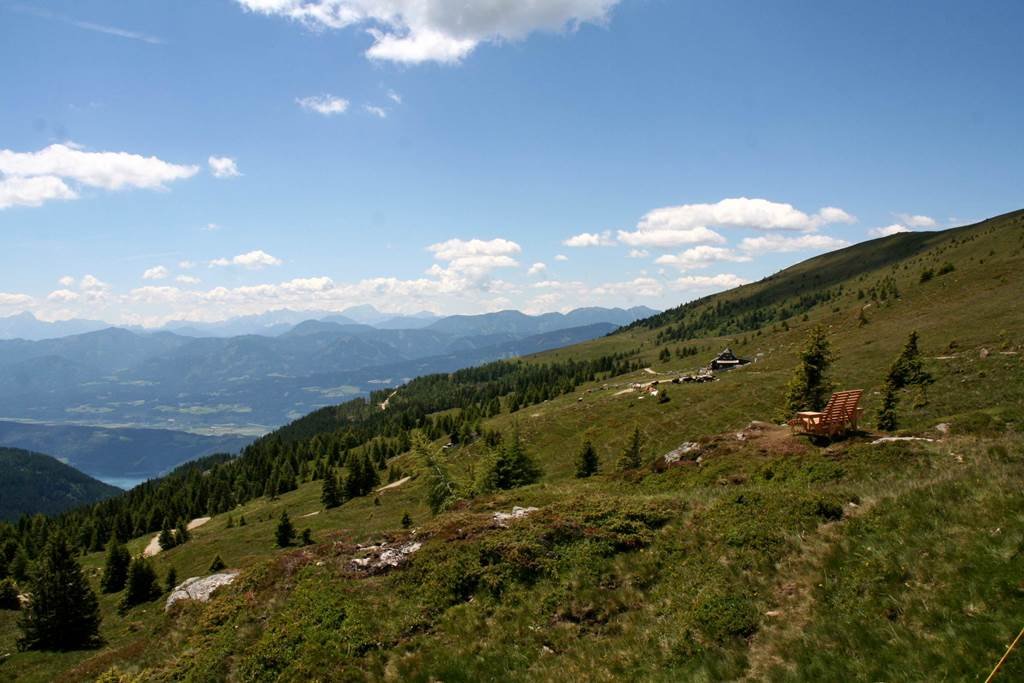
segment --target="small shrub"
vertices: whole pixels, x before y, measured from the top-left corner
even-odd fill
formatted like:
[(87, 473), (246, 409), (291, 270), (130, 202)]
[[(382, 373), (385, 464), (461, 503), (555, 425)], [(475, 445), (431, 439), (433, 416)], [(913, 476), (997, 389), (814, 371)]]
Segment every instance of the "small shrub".
[(934, 269), (928, 268), (921, 272), (919, 279), (919, 283), (923, 284), (933, 279), (935, 275)]
[(226, 568), (226, 565), (219, 554), (215, 556), (215, 557), (211, 563), (209, 570), (210, 573), (215, 573), (220, 571)]
[(746, 638), (751, 636), (757, 631), (758, 625), (757, 618), (758, 612), (751, 598), (744, 594), (714, 594), (702, 599), (695, 610), (695, 617), (698, 628), (707, 637), (716, 642), (721, 643), (733, 638)]

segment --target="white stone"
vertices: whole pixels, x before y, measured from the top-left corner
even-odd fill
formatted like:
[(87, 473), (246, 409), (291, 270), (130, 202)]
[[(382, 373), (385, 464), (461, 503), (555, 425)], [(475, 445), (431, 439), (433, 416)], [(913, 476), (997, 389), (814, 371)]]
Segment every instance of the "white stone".
[(227, 572), (210, 575), (206, 577), (192, 577), (179, 584), (171, 593), (167, 599), (164, 609), (169, 609), (172, 605), (181, 600), (195, 600), (201, 602), (209, 601), (214, 591), (223, 586), (233, 583), (238, 576), (238, 572)]
[(494, 524), (499, 527), (504, 528), (508, 527), (509, 521), (522, 518), (527, 516), (540, 509), (536, 507), (524, 507), (514, 506), (511, 512), (498, 512), (494, 513), (493, 518)]

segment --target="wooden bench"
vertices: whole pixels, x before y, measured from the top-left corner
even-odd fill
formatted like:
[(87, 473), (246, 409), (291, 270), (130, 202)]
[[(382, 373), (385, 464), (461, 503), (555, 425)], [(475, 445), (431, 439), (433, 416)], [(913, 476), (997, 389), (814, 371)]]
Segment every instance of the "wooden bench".
[(851, 430), (857, 431), (858, 421), (864, 410), (858, 406), (863, 390), (858, 389), (833, 393), (822, 412), (809, 411), (797, 413), (797, 417), (788, 421), (789, 425), (794, 433), (799, 432), (817, 436), (833, 437)]

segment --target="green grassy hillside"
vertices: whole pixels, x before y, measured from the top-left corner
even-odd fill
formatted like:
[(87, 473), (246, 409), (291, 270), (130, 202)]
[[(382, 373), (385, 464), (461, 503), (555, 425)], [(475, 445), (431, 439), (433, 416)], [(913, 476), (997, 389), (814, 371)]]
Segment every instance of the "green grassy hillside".
[[(501, 396), (498, 410), (476, 414), (480, 436), (441, 450), (450, 437), (440, 432), (431, 447), (464, 493), (455, 507), (434, 517), (426, 506), (427, 471), (411, 452), (395, 456), (387, 466), (413, 478), (402, 485), (322, 511), (319, 480), (302, 481), (290, 492), (248, 500), (195, 530), (191, 541), (153, 558), (160, 576), (173, 565), (181, 578), (204, 575), (216, 553), (243, 574), (208, 604), (185, 604), (165, 615), (159, 602), (117, 614), (117, 596), (102, 596), (104, 647), (91, 652), (13, 654), (0, 662), (0, 675), (16, 680), (90, 680), (110, 669), (126, 680), (802, 680), (983, 680), (1024, 623), (1024, 361), (1024, 211), (956, 230), (892, 236), (812, 259), (755, 284), (689, 304), (605, 338), (524, 359), (547, 378), (554, 363), (612, 358), (639, 370), (616, 374), (589, 370), (544, 398), (529, 386)], [(837, 387), (865, 389), (865, 432), (834, 443), (814, 443), (777, 426), (797, 350), (813, 325), (825, 326), (837, 358), (830, 375)], [(271, 438), (317, 460), (325, 435), (357, 432), (407, 414), (429, 390), (400, 386), (384, 412), (373, 403), (311, 415)], [(921, 440), (875, 443), (874, 421), (887, 368), (915, 329), (933, 382), (924, 397), (908, 392), (899, 406), (900, 433)], [(544, 473), (538, 483), (508, 491), (472, 494), (472, 485), (488, 457), (487, 435), (515, 430)], [(703, 364), (724, 345), (756, 361), (709, 384), (673, 384), (670, 380)], [(366, 552), (359, 544), (421, 542), (401, 568), (367, 575), (350, 562)], [(310, 527), (314, 545), (288, 550), (274, 548), (274, 526), (285, 509), (299, 530)], [(614, 465), (636, 426), (644, 436), (644, 468), (620, 473)], [(577, 480), (574, 456), (588, 439), (600, 454), (600, 472)], [(485, 378), (473, 376), (471, 385), (425, 379), (422, 386), (471, 392), (490, 402)], [(0, 653), (13, 652), (15, 616), (0, 611)], [(658, 380), (668, 403), (629, 390), (632, 383)], [(502, 527), (492, 516), (516, 505), (539, 509)], [(686, 442), (698, 443), (679, 463), (666, 467), (659, 457)], [(1024, 652), (1009, 659), (1001, 680), (1024, 678)], [(92, 552), (82, 559), (97, 582), (103, 555)], [(453, 425), (469, 407), (443, 410)], [(147, 535), (130, 543), (136, 553), (150, 541)]]

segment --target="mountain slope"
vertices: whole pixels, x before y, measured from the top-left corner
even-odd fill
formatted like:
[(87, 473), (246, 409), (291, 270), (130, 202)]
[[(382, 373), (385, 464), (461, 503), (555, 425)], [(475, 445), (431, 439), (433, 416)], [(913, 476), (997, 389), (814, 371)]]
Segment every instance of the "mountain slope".
[[(1023, 573), (1024, 389), (1024, 212), (952, 231), (871, 242), (795, 266), (770, 279), (685, 306), (680, 315), (521, 360), (427, 377), (304, 417), (253, 445), (241, 458), (209, 468), (180, 499), (186, 515), (218, 514), (189, 543), (155, 557), (159, 572), (174, 565), (181, 576), (204, 575), (214, 553), (244, 573), (207, 606), (189, 605), (166, 616), (148, 608), (117, 617), (115, 597), (103, 599), (108, 647), (58, 660), (16, 654), (9, 663), (25, 680), (88, 679), (115, 665), (149, 680), (298, 679), (523, 680), (912, 680), (927, 676), (968, 681), (988, 671), (1017, 631), (1024, 603), (1018, 580)], [(808, 330), (816, 324), (826, 328), (837, 358), (829, 374), (839, 388), (866, 389), (866, 433), (821, 446), (773, 425)], [(920, 332), (924, 366), (936, 378), (924, 397), (906, 392), (897, 408), (903, 436), (919, 440), (876, 443), (874, 415), (887, 369), (913, 330)], [(405, 483), (322, 510), (318, 470), (352, 471), (338, 462), (376, 453), (393, 454), (382, 471)], [(502, 492), (479, 486), (494, 442), (515, 434), (543, 471), (538, 483)], [(707, 384), (673, 384), (671, 380), (704, 364), (726, 344), (755, 362)], [(366, 573), (355, 562), (379, 543), (418, 545), (399, 569)], [(281, 552), (273, 547), (275, 521), (284, 511), (317, 542), (311, 547)], [(433, 517), (426, 499), (437, 465), (450, 476), (459, 501)], [(577, 479), (576, 457), (587, 440), (596, 450), (601, 468), (595, 476)], [(620, 472), (615, 465), (639, 427), (643, 467)], [(398, 447), (412, 428), (431, 438), (427, 456)], [(273, 497), (264, 486), (289, 468), (307, 473)], [(226, 483), (255, 492), (220, 504), (215, 493)], [(668, 403), (635, 391), (632, 385), (656, 380)], [(539, 508), (518, 520), (494, 519), (515, 506)], [(1008, 681), (1024, 675), (1024, 659), (1014, 658), (1003, 673)], [(176, 646), (156, 655), (144, 644), (169, 636)], [(165, 501), (183, 485), (153, 486), (154, 501)], [(674, 466), (661, 457), (686, 442), (694, 443)], [(81, 513), (61, 519), (73, 530), (95, 522)], [(249, 525), (228, 527), (228, 515), (245, 515)], [(0, 614), (0, 648), (14, 637), (5, 627)], [(148, 542), (148, 533), (131, 542), (136, 553)]]
[(121, 489), (102, 483), (47, 455), (19, 449), (0, 447), (0, 520), (13, 521), (23, 514), (32, 515), (40, 513), (52, 515), (74, 507), (98, 501), (122, 493)]

